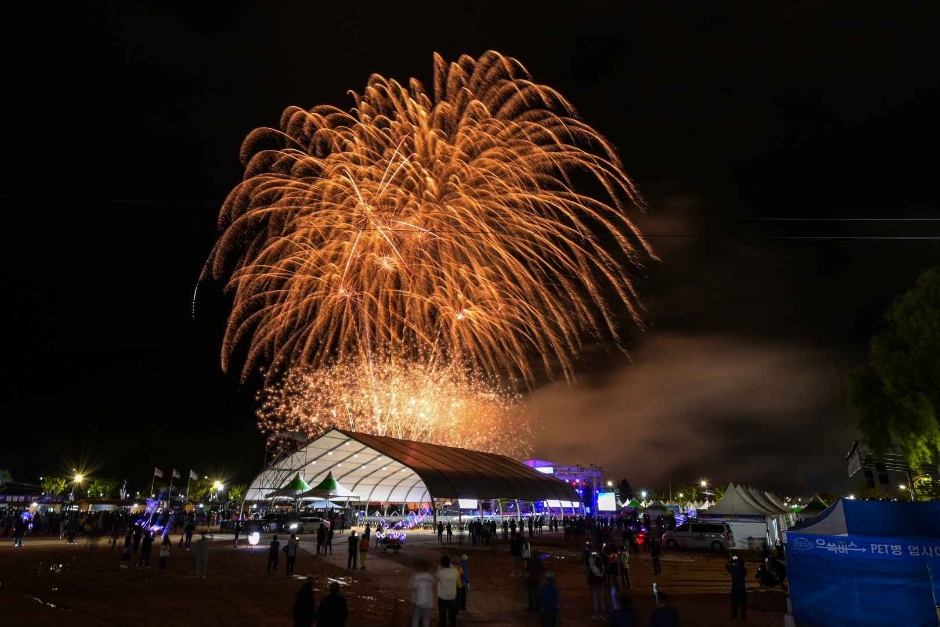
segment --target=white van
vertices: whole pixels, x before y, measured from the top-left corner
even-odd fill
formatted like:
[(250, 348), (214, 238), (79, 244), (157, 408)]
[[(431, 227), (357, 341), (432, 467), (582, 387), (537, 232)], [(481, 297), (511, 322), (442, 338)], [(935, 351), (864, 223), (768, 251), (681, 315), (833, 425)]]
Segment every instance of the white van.
[(674, 530), (663, 533), (662, 542), (666, 547), (673, 548), (707, 549), (718, 550), (734, 548), (734, 538), (730, 526), (726, 523), (687, 522), (681, 525)]

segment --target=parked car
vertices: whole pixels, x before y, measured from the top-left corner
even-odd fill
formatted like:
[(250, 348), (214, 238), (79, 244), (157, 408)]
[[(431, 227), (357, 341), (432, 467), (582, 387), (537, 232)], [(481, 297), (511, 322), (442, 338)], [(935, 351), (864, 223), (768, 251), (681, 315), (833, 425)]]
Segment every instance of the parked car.
[(730, 526), (726, 523), (687, 522), (681, 525), (674, 530), (663, 533), (662, 540), (665, 546), (672, 548), (708, 549), (717, 550), (734, 548), (734, 538)]
[(328, 529), (330, 526), (330, 522), (320, 517), (310, 516), (304, 516), (296, 520), (292, 520), (287, 523), (285, 531), (298, 534), (309, 533), (316, 533), (321, 524), (325, 524)]

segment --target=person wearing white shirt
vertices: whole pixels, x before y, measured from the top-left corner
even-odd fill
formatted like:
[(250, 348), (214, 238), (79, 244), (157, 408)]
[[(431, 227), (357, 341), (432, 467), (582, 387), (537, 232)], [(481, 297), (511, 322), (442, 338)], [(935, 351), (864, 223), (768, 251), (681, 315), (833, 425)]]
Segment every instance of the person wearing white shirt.
[(456, 599), (458, 571), (451, 564), (450, 557), (445, 555), (441, 559), (440, 565), (437, 570), (436, 576), (438, 591), (439, 625), (444, 627), (446, 618), (449, 627), (456, 627), (457, 605)]
[(412, 592), (412, 599), (413, 605), (411, 627), (429, 627), (433, 596), (434, 579), (430, 573), (430, 563), (424, 560), (418, 560), (415, 564), (416, 572), (409, 578), (409, 587)]

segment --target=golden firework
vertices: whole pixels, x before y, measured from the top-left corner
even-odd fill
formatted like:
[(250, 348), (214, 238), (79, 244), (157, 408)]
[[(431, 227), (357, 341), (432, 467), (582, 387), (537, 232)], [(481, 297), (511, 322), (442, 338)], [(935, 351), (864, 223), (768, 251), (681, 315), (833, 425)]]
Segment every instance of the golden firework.
[(353, 359), (341, 364), (334, 364), (320, 368), (293, 368), (275, 383), (265, 386), (258, 395), (259, 407), (257, 411), (262, 432), (271, 433), (285, 430), (305, 432), (314, 438), (332, 427), (403, 439), (498, 453), (522, 458), (530, 452), (531, 432), (529, 416), (519, 394), (498, 391), (460, 370), (457, 366), (435, 367), (393, 362), (375, 363), (362, 359)]
[(455, 363), (486, 376), (533, 382), (539, 360), (550, 377), (558, 367), (568, 376), (584, 336), (619, 338), (615, 302), (622, 303), (637, 323), (639, 305), (628, 270), (653, 252), (625, 212), (639, 198), (611, 144), (577, 117), (573, 108), (555, 89), (535, 83), (520, 62), (489, 51), (476, 60), (465, 55), (451, 65), (435, 54), (432, 93), (413, 78), (406, 85), (373, 74), (349, 112), (326, 104), (307, 110), (290, 106), (282, 115), (280, 129), (262, 128), (249, 133), (242, 146), (245, 179), (228, 195), (220, 214), (221, 235), (205, 269), (216, 278), (226, 276), (235, 300), (224, 337), (222, 363), (227, 370), (237, 346), (247, 346), (242, 376), (258, 366), (300, 364), (318, 368), (350, 359), (404, 360), (419, 363)]

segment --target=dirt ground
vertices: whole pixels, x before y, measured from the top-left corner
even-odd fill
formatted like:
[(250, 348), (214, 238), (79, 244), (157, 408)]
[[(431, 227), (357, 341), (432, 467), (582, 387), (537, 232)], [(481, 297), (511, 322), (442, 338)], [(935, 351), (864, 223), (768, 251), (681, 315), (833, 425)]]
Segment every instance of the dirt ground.
[[(537, 625), (536, 617), (527, 612), (523, 579), (510, 577), (508, 542), (500, 541), (495, 551), (456, 543), (440, 546), (432, 536), (413, 533), (400, 555), (383, 554), (373, 546), (366, 570), (347, 571), (345, 536), (336, 534), (333, 556), (315, 556), (315, 536), (302, 536), (302, 553), (298, 556), (294, 577), (285, 577), (283, 553), (278, 574), (266, 576), (266, 546), (249, 547), (245, 538), (233, 549), (231, 534), (214, 533), (211, 544), (207, 580), (196, 580), (193, 551), (176, 550), (176, 535), (166, 571), (157, 570), (158, 547), (155, 543), (150, 569), (119, 570), (120, 546), (111, 551), (106, 538), (95, 548), (82, 539), (72, 547), (57, 539), (27, 537), (25, 548), (13, 548), (11, 538), (0, 538), (0, 624), (17, 625), (49, 620), (75, 627), (90, 625), (192, 625), (290, 625), (293, 599), (305, 576), (315, 576), (318, 601), (331, 581), (339, 581), (350, 606), (349, 626), (392, 627), (410, 625), (410, 604), (406, 586), (417, 557), (437, 562), (446, 553), (457, 559), (462, 552), (469, 555), (471, 588), (468, 612), (460, 612), (458, 624)], [(649, 557), (645, 553), (631, 559), (632, 600), (645, 626), (653, 607), (652, 584), (670, 593), (683, 625), (710, 626), (730, 625), (730, 584), (722, 555), (703, 552), (670, 551), (662, 557), (663, 575), (654, 577)], [(561, 625), (596, 625), (579, 557), (580, 541), (564, 542), (558, 533), (533, 537), (533, 548), (547, 554), (546, 567), (556, 573), (561, 603)], [(783, 592), (756, 590), (756, 583), (748, 596), (748, 624), (762, 626), (781, 626), (786, 605)], [(752, 585), (757, 558), (751, 558), (747, 565)]]

